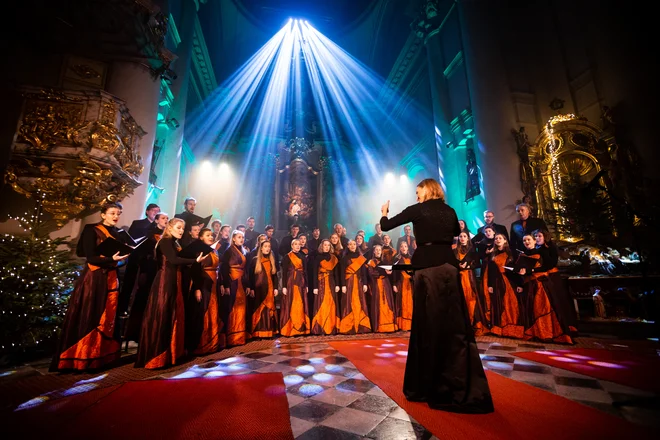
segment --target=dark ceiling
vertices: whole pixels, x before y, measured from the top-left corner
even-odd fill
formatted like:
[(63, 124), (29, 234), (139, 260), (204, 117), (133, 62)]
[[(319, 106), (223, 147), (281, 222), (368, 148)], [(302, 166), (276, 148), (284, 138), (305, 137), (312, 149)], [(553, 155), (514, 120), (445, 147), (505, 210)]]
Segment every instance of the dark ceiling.
[(237, 7), (256, 25), (262, 28), (277, 30), (290, 18), (307, 20), (321, 31), (341, 32), (358, 25), (367, 17), (378, 1), (374, 0), (248, 0), (234, 0)]

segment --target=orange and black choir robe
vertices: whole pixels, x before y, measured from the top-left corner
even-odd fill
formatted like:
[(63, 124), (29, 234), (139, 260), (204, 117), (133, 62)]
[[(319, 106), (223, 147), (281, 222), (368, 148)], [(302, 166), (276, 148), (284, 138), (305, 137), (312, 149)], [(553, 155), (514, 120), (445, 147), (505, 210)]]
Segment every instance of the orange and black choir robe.
[(274, 274), (275, 265), (269, 257), (261, 257), (262, 270), (258, 273), (254, 273), (258, 257), (255, 257), (251, 262), (249, 272), (250, 289), (254, 292), (254, 297), (250, 299), (252, 306), (250, 307), (251, 313), (251, 333), (252, 337), (265, 338), (270, 338), (277, 334), (278, 326), (277, 311), (275, 305), (275, 300), (274, 291), (277, 287), (278, 281), (276, 271)]
[(371, 296), (371, 318), (372, 328), (374, 332), (394, 332), (398, 330), (395, 317), (393, 293), (389, 274), (383, 269), (377, 266), (382, 264), (380, 259), (372, 258), (367, 264), (368, 268), (370, 292)]
[(226, 290), (229, 289), (229, 296), (227, 304), (226, 321), (226, 331), (227, 345), (231, 346), (244, 345), (250, 337), (247, 319), (247, 300), (245, 288), (248, 284), (248, 279), (246, 271), (246, 265), (247, 261), (242, 249), (233, 244), (224, 252), (221, 268), (222, 272), (222, 281)]
[(459, 264), (466, 263), (466, 267), (459, 267), (460, 280), (463, 293), (465, 298), (470, 324), (473, 329), (475, 336), (483, 335), (489, 332), (490, 324), (486, 316), (486, 312), (487, 308), (485, 298), (481, 292), (475, 274), (475, 270), (479, 264), (479, 258), (475, 250), (471, 248), (466, 252), (461, 252), (461, 246), (458, 246), (454, 252)]
[(144, 313), (154, 279), (159, 268), (158, 263), (156, 259), (155, 248), (164, 231), (153, 225), (149, 230), (147, 241), (141, 244), (142, 256), (139, 265), (139, 270), (137, 278), (135, 293), (133, 300), (130, 305), (130, 312), (124, 336), (126, 340), (139, 342)]
[(180, 249), (175, 239), (171, 237), (161, 238), (156, 248), (156, 257), (159, 265), (159, 269), (154, 280), (148, 299), (143, 321), (135, 366), (150, 369), (160, 368), (176, 364), (177, 360), (184, 355), (185, 320), (184, 301), (181, 279), (182, 275), (181, 268), (193, 264), (196, 259), (184, 258), (177, 256)]
[(118, 239), (117, 229), (99, 223), (85, 226), (80, 238), (77, 253), (87, 259), (80, 276), (76, 281), (74, 289), (69, 299), (67, 310), (50, 369), (52, 371), (75, 370), (81, 371), (97, 369), (120, 359), (121, 341), (118, 319), (118, 275), (117, 262), (110, 256), (101, 256), (96, 247), (107, 238)]
[(546, 248), (526, 250), (525, 254), (537, 260), (532, 272), (524, 275), (524, 292), (529, 299), (528, 306), (525, 312), (527, 313), (525, 329), (525, 339), (535, 339), (548, 342), (572, 344), (571, 329), (559, 320), (556, 295), (564, 292), (554, 292), (556, 286), (549, 276), (558, 272), (557, 268), (543, 261), (550, 259)]
[(338, 265), (339, 261), (336, 255), (332, 253), (319, 253), (314, 260), (313, 264), (311, 284), (311, 289), (319, 289), (314, 299), (314, 313), (313, 315), (311, 333), (317, 335), (331, 335), (337, 333), (339, 324), (339, 309), (338, 294), (334, 289), (341, 284), (339, 278), (340, 269)]
[(367, 333), (372, 331), (366, 295), (364, 288), (368, 283), (367, 277), (366, 258), (359, 254), (360, 253), (347, 251), (341, 261), (340, 276), (341, 286), (346, 288), (346, 293), (340, 293), (341, 298), (341, 311), (339, 321), (339, 333), (344, 334), (348, 334)]
[(310, 324), (309, 311), (306, 292), (307, 286), (307, 264), (303, 254), (291, 251), (282, 258), (281, 268), (282, 270), (282, 287), (288, 289), (286, 294), (282, 291), (280, 317), (280, 334), (283, 336), (289, 336), (306, 335), (310, 334)]
[[(206, 354), (216, 352), (226, 346), (226, 337), (220, 317), (219, 306), (219, 294), (218, 272), (220, 264), (220, 258), (215, 250), (209, 253), (207, 257), (199, 263), (193, 264), (191, 268), (192, 287), (188, 300), (188, 306), (186, 310), (186, 337), (188, 349), (195, 354)], [(196, 290), (201, 290), (202, 299), (199, 303), (196, 299)]]
[(494, 290), (490, 295), (491, 319), (491, 333), (499, 336), (503, 336), (521, 339), (524, 337), (524, 328), (521, 322), (520, 305), (516, 294), (515, 289), (519, 284), (519, 276), (506, 269), (505, 266), (510, 267), (513, 265), (511, 257), (505, 252), (495, 255), (495, 250), (488, 263), (484, 278), (486, 293), (489, 286)]
[[(410, 331), (412, 327), (413, 301), (413, 280), (410, 274), (403, 270), (393, 271), (393, 280), (398, 292), (394, 293), (395, 305), (395, 311), (396, 323), (399, 330)], [(407, 254), (400, 254), (397, 264), (411, 264), (411, 256)]]

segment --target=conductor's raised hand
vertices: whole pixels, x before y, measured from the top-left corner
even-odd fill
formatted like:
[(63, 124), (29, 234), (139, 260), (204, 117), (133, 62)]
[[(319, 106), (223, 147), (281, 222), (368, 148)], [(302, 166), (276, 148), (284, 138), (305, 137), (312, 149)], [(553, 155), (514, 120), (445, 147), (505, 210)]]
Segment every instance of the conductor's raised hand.
[(129, 254), (124, 255), (120, 255), (120, 252), (118, 252), (112, 256), (112, 259), (115, 261), (120, 261), (125, 259), (128, 258)]
[(381, 212), (382, 216), (387, 217), (387, 216), (389, 212), (389, 206), (390, 202), (388, 199), (381, 207)]

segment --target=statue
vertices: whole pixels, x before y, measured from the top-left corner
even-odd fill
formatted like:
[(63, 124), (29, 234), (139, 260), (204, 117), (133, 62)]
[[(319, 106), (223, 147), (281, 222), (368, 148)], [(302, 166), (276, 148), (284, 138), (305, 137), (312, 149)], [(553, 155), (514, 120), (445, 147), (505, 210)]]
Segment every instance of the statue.
[[(520, 162), (519, 174), (520, 172), (521, 189), (522, 193), (531, 198), (535, 199), (536, 191), (536, 185), (534, 172), (529, 160), (529, 148), (531, 145), (524, 127), (520, 127), (519, 130), (512, 129), (511, 131), (516, 141), (517, 148), (517, 152)], [(534, 201), (533, 205), (536, 205), (535, 200)]]
[(466, 191), (466, 203), (472, 200), (481, 193), (479, 178), (479, 169), (476, 160), (476, 156), (473, 148), (467, 148), (466, 151), (467, 184)]

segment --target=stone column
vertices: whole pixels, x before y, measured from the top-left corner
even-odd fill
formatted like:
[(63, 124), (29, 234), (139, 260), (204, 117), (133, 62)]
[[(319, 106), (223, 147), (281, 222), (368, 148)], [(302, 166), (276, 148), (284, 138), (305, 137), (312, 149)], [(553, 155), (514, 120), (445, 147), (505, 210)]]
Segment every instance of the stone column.
[[(154, 79), (149, 69), (136, 63), (121, 61), (115, 61), (112, 65), (111, 75), (108, 80), (106, 90), (124, 101), (134, 119), (147, 133), (140, 141), (140, 153), (144, 165), (144, 169), (139, 179), (142, 183), (131, 196), (126, 197), (122, 202), (123, 210), (121, 225), (129, 225), (134, 220), (144, 217), (147, 198), (149, 173), (154, 142), (156, 133), (160, 80)], [(93, 215), (95, 222), (99, 215)]]
[(181, 4), (182, 10), (179, 22), (177, 26), (181, 40), (175, 51), (177, 58), (173, 63), (172, 69), (176, 75), (176, 79), (173, 79), (170, 88), (174, 98), (172, 105), (168, 113), (167, 117), (170, 122), (167, 129), (164, 127), (159, 130), (159, 135), (163, 134), (164, 138), (159, 140), (164, 144), (154, 173), (158, 176), (158, 186), (165, 188), (162, 193), (152, 192), (149, 201), (157, 204), (172, 217), (183, 209), (177, 202), (180, 172), (180, 167), (185, 123), (188, 89), (189, 85), (193, 35), (195, 19), (197, 12), (195, 3), (191, 0), (183, 0)]
[(494, 211), (497, 222), (507, 226), (518, 217), (511, 207), (521, 196), (519, 177), (519, 162), (510, 129), (516, 128), (516, 118), (511, 97), (504, 61), (501, 56), (498, 26), (501, 24), (488, 14), (489, 8), (484, 8), (480, 2), (471, 2), (459, 1), (458, 4), (464, 48), (464, 53), (470, 92), (473, 118), (478, 140), (477, 151), (483, 178), (483, 186), (488, 208)]
[(465, 182), (459, 178), (465, 174), (464, 160), (458, 160), (456, 152), (453, 148), (447, 148), (447, 144), (452, 138), (450, 122), (451, 112), (447, 84), (444, 74), (441, 37), (439, 31), (439, 24), (425, 36), (425, 43), (432, 101), (436, 155), (438, 168), (439, 180), (446, 194), (446, 202), (458, 211), (462, 205), (464, 197)]

